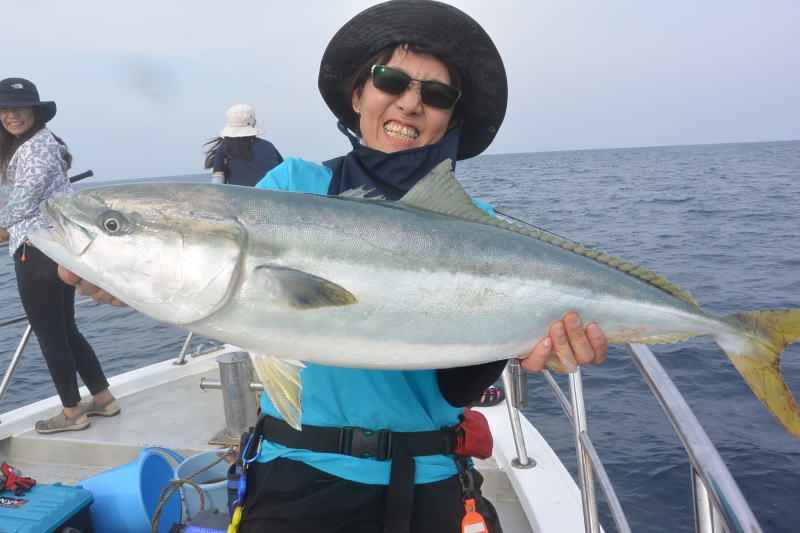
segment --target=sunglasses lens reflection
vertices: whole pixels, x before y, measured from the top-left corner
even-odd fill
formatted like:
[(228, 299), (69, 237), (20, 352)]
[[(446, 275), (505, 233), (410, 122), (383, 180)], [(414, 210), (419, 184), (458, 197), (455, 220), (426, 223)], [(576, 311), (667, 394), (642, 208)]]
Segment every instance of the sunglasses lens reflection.
[[(435, 81), (421, 81), (421, 96), (423, 104), (442, 109), (449, 109), (454, 106), (460, 96), (460, 91), (446, 84)], [(381, 91), (394, 95), (400, 95), (407, 89), (412, 80), (405, 72), (381, 65), (375, 65), (372, 69), (372, 77), (374, 86)]]

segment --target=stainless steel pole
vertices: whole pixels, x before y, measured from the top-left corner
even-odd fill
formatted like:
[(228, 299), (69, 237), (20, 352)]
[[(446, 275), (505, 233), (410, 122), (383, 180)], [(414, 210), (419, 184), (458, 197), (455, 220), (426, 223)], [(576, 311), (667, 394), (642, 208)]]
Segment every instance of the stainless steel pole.
[(22, 336), (8, 367), (0, 384), (0, 400), (3, 397), (10, 383), (11, 378), (21, 358), (21, 355), (25, 348), (32, 332), (32, 328), (30, 324), (28, 324), (25, 331)]
[(575, 372), (569, 373), (569, 380), (573, 418), (575, 422), (575, 439), (578, 463), (578, 468), (582, 497), (584, 524), (586, 533), (599, 533), (599, 525), (591, 459), (585, 448), (581, 439), (581, 433), (587, 434), (587, 425), (581, 378), (581, 371), (579, 367)]
[(178, 365), (182, 365), (186, 363), (186, 354), (189, 346), (191, 342), (193, 336), (193, 332), (189, 332), (182, 347), (181, 351), (177, 359), (172, 364)]
[(506, 404), (510, 421), (517, 454), (516, 458), (512, 460), (512, 466), (518, 468), (531, 468), (535, 466), (536, 462), (527, 456), (527, 452), (519, 416), (519, 412), (517, 406), (520, 400), (514, 396), (519, 393), (519, 389), (515, 388), (513, 374), (510, 368), (521, 363), (516, 359), (511, 359), (502, 374), (503, 382), (507, 397)]

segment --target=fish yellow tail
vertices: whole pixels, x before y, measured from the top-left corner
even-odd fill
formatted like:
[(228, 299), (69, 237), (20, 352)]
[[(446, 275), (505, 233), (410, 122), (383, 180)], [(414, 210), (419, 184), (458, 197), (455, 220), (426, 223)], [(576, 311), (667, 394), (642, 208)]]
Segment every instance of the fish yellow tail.
[(781, 354), (785, 347), (800, 340), (800, 308), (790, 310), (772, 310), (756, 311), (731, 315), (724, 320), (743, 332), (744, 337), (720, 336), (716, 339), (754, 393), (793, 436), (800, 437), (800, 411), (794, 397), (784, 381), (779, 366)]

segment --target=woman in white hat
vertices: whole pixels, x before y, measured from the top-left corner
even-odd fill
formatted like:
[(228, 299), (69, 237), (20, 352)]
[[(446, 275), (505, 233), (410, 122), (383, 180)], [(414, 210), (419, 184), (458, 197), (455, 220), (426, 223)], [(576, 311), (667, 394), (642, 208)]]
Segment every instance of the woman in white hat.
[(271, 169), (283, 162), (283, 158), (273, 144), (257, 136), (263, 132), (256, 127), (256, 116), (252, 106), (245, 104), (236, 104), (226, 111), (226, 124), (218, 137), (208, 142), (205, 161), (205, 168), (212, 169), (213, 182), (247, 186), (253, 186)]
[[(74, 318), (74, 288), (58, 279), (57, 264), (26, 241), (30, 231), (45, 224), (39, 205), (54, 194), (72, 190), (66, 173), (70, 166), (72, 158), (64, 142), (50, 131), (45, 124), (56, 115), (56, 103), (51, 101), (41, 102), (35, 84), (21, 78), (8, 78), (0, 81), (0, 176), (4, 187), (10, 190), (7, 200), (0, 208), (0, 227), (7, 228), (9, 235), (9, 251), (13, 257), (20, 296), (30, 324), (37, 338), (63, 407), (62, 411), (49, 419), (37, 421), (34, 428), (41, 434), (84, 429), (90, 425), (88, 416), (112, 416), (120, 413), (120, 407), (108, 389), (108, 382), (92, 348), (77, 328)], [(80, 376), (93, 396), (81, 403), (76, 374)]]

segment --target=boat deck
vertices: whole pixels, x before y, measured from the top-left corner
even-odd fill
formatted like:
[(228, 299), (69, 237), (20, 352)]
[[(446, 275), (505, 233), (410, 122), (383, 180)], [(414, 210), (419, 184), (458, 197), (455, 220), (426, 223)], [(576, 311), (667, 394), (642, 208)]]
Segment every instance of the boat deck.
[[(5, 414), (0, 422), (0, 457), (42, 483), (78, 484), (82, 480), (106, 469), (133, 461), (143, 447), (158, 446), (170, 448), (186, 456), (202, 451), (222, 448), (208, 444), (209, 439), (225, 427), (222, 396), (219, 390), (200, 390), (200, 379), (219, 380), (216, 357), (235, 348), (230, 347), (189, 359), (185, 365), (175, 365), (172, 360), (159, 363), (112, 378), (111, 386), (122, 407), (122, 415), (114, 417), (94, 417), (88, 430), (41, 435), (32, 430), (35, 420), (57, 413), (60, 405), (55, 396)], [(583, 531), (580, 497), (577, 487), (551, 448), (527, 421), (523, 421), (529, 456), (536, 458), (536, 468), (514, 469), (510, 462), (516, 455), (505, 404), (482, 410), (490, 421), (495, 441), (495, 454), (490, 460), (475, 462), (485, 479), (483, 492), (497, 507), (504, 530), (508, 533)]]

